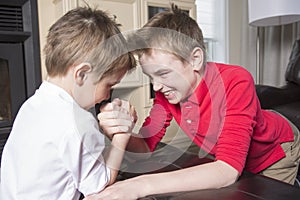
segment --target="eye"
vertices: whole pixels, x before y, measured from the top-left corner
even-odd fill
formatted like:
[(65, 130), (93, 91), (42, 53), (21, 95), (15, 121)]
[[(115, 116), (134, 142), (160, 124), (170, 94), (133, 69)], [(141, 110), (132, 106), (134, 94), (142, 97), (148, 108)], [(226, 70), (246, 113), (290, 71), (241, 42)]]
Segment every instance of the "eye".
[(165, 71), (158, 74), (158, 75), (163, 78), (165, 77), (170, 73), (167, 71)]
[(116, 83), (112, 83), (114, 84), (110, 84), (109, 87), (111, 88), (116, 85), (118, 84)]
[(115, 81), (117, 82), (112, 82), (108, 84), (111, 88), (112, 87), (120, 83), (120, 81)]

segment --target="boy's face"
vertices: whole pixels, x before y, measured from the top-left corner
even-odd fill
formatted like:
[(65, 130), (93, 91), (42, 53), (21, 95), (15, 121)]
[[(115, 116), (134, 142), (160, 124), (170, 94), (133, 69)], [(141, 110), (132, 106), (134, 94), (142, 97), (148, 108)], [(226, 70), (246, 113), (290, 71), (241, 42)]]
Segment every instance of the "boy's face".
[(154, 91), (158, 91), (164, 94), (165, 98), (172, 104), (176, 104), (185, 100), (192, 94), (194, 90), (197, 86), (200, 81), (200, 77), (198, 73), (194, 70), (192, 64), (187, 62), (183, 62), (174, 55), (160, 50), (152, 50), (150, 54), (143, 54), (140, 59), (141, 66), (144, 73), (149, 76), (153, 85)]
[(85, 81), (85, 82), (81, 88), (80, 87), (80, 92), (78, 92), (76, 96), (76, 100), (82, 108), (87, 109), (89, 109), (93, 107), (97, 103), (99, 103), (110, 98), (110, 92), (113, 86), (120, 82), (120, 81), (125, 74), (127, 72), (123, 71), (125, 72), (116, 73), (111, 75), (112, 76), (107, 76), (101, 79), (99, 82), (95, 83), (95, 79), (92, 74), (89, 75)]

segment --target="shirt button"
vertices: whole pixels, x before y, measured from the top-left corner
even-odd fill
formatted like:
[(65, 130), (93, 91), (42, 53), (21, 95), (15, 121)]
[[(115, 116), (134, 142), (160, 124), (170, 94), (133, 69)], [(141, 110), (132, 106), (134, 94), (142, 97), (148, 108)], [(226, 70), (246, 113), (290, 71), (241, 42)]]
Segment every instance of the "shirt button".
[(189, 119), (185, 121), (188, 123), (189, 124), (193, 123), (192, 122), (192, 120)]

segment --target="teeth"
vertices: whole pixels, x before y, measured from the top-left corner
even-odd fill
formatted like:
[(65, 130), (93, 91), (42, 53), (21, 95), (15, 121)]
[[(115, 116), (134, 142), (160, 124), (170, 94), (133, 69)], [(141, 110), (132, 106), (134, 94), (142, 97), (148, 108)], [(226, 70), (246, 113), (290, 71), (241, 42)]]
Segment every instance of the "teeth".
[(167, 97), (169, 94), (175, 93), (173, 91), (169, 91), (164, 93)]

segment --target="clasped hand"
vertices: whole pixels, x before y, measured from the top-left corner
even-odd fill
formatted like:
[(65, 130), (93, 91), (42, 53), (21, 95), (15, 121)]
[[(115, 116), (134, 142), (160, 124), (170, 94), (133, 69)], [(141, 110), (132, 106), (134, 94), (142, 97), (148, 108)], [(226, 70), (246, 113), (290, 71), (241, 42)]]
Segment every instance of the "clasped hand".
[(121, 100), (117, 98), (110, 103), (105, 104), (105, 105), (100, 108), (100, 112), (97, 117), (99, 120), (99, 124), (105, 135), (111, 139), (115, 135), (113, 134), (124, 133), (131, 133), (134, 127), (137, 120), (137, 115), (135, 110), (133, 106), (127, 101)]

